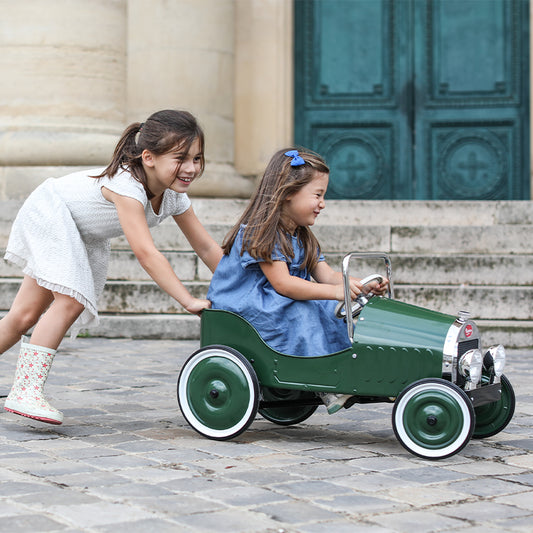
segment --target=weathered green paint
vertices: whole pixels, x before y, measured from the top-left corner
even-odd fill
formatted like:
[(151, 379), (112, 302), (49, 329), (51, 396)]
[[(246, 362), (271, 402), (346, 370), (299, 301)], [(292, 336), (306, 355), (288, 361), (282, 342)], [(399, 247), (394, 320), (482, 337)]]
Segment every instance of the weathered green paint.
[(298, 357), (277, 352), (268, 347), (249, 323), (237, 315), (222, 310), (207, 310), (202, 313), (201, 346), (218, 344), (234, 348), (250, 361), (262, 386), (274, 388), (345, 393), (363, 396), (394, 396), (415, 380), (427, 377), (442, 377), (442, 352), (448, 327), (455, 321), (453, 317), (384, 298), (374, 298), (365, 306), (355, 327), (355, 341), (351, 349), (332, 354), (309, 357)]
[(455, 317), (402, 302), (385, 298), (372, 298), (364, 308), (355, 328), (354, 340), (360, 345), (368, 344), (382, 347), (386, 346), (412, 348), (423, 348), (440, 355), (441, 357), (445, 338), (449, 328), (454, 321)]
[(325, 156), (332, 169), (328, 197), (333, 198), (400, 199), (529, 199), (529, 0), (295, 0), (295, 142), (313, 149)]

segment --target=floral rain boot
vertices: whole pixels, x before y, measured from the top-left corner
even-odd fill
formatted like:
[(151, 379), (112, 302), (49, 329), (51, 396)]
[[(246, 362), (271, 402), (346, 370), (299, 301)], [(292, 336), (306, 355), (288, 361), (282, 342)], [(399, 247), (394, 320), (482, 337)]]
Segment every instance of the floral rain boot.
[(14, 383), (5, 403), (4, 407), (7, 411), (44, 422), (59, 425), (63, 420), (63, 414), (48, 403), (43, 396), (43, 390), (56, 350), (50, 350), (46, 348), (22, 342), (16, 370)]

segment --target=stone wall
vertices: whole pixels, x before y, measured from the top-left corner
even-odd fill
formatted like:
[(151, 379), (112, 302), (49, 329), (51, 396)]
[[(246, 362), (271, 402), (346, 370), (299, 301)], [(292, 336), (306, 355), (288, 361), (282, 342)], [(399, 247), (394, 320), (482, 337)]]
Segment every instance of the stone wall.
[(23, 198), (47, 176), (58, 176), (74, 170), (107, 164), (119, 135), (128, 123), (143, 120), (154, 111), (165, 108), (186, 108), (198, 117), (207, 133), (207, 163), (205, 175), (192, 190), (192, 195), (238, 197), (248, 197), (253, 189), (255, 176), (261, 172), (272, 152), (291, 141), (292, 133), (292, 62), (291, 21), (292, 3), (285, 0), (56, 0), (26, 0), (19, 2), (0, 0), (0, 65), (2, 76), (0, 87), (0, 201)]

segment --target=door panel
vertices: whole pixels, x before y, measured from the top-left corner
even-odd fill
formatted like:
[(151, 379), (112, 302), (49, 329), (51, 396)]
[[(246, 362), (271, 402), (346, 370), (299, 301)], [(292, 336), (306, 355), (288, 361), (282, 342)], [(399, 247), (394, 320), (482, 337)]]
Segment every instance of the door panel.
[[(318, 32), (313, 66), (316, 70), (314, 88), (313, 100), (328, 105), (357, 104), (370, 103), (377, 98), (384, 103), (389, 103), (393, 93), (391, 89), (393, 56), (386, 53), (393, 50), (392, 41), (393, 35), (389, 28), (391, 13), (391, 6), (380, 1), (363, 3), (358, 9), (343, 9), (347, 0), (330, 0), (316, 4), (314, 11), (307, 10), (306, 17), (311, 16), (311, 24), (313, 29)], [(359, 58), (354, 62), (353, 57)]]
[[(295, 110), (295, 139), (297, 143), (312, 148), (326, 157), (331, 169), (328, 198), (390, 198), (396, 195), (409, 196), (411, 184), (405, 178), (411, 174), (411, 159), (402, 153), (399, 139), (411, 135), (406, 111), (408, 92), (405, 88), (410, 68), (408, 55), (398, 53), (405, 45), (402, 34), (397, 31), (399, 8), (391, 0), (359, 1), (355, 10), (352, 0), (328, 0), (321, 2), (297, 1), (295, 7), (296, 33), (301, 36), (296, 41), (295, 83), (296, 87)], [(297, 27), (306, 28), (305, 34), (300, 34)]]
[(521, 35), (521, 20), (527, 2), (504, 0), (435, 0), (431, 2), (415, 2), (415, 99), (414, 103), (415, 129), (415, 146), (413, 151), (416, 173), (416, 197), (442, 199), (517, 199), (527, 197), (529, 192), (528, 134), (529, 124), (526, 88), (528, 84), (523, 78), (529, 69), (523, 69), (523, 60), (528, 54)]
[(526, 0), (295, 0), (295, 142), (324, 154), (331, 168), (328, 198), (500, 199), (529, 198), (528, 22)]

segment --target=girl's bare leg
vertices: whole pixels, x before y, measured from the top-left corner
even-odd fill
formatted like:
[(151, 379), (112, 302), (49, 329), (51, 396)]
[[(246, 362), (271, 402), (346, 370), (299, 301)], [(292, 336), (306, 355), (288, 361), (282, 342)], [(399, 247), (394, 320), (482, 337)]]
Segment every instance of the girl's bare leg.
[[(83, 310), (84, 306), (72, 298), (62, 294), (43, 289), (31, 278), (25, 277), (11, 310), (1, 322), (0, 327), (5, 336), (4, 345), (14, 344), (22, 332), (23, 334), (37, 321), (29, 343), (22, 342), (13, 385), (4, 405), (4, 409), (15, 414), (53, 424), (62, 424), (63, 414), (47, 402), (43, 395), (43, 389), (58, 347), (66, 332)], [(11, 325), (18, 326), (17, 335), (8, 331)]]
[(59, 293), (53, 292), (53, 301), (36, 325), (30, 339), (30, 343), (34, 345), (43, 346), (53, 350), (56, 350), (70, 327), (84, 310), (84, 306), (73, 298)]
[(38, 285), (34, 279), (28, 276), (25, 276), (9, 311), (0, 321), (0, 355), (19, 341), (21, 337), (32, 327), (36, 324), (39, 319), (53, 301), (54, 297), (52, 292)]

